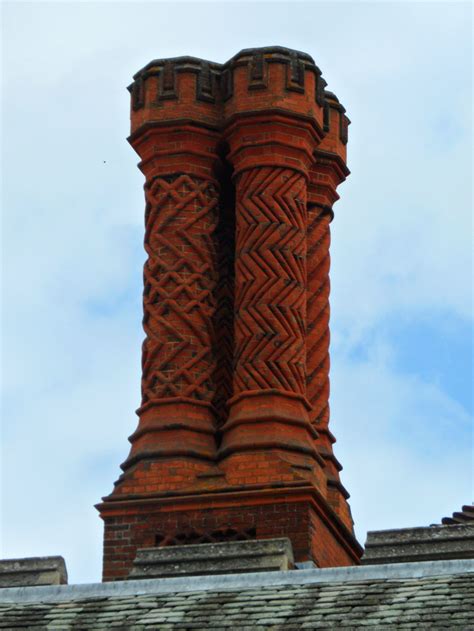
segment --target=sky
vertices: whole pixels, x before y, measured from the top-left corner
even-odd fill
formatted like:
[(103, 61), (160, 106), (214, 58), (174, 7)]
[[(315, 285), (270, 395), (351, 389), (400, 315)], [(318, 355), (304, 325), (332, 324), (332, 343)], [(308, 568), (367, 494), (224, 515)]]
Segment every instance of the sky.
[(124, 3), (104, 2), (3, 2), (2, 11), (2, 414), (0, 558), (62, 554), (66, 559), (70, 582), (98, 582), (102, 573), (102, 523), (93, 505), (111, 491), (129, 447), (127, 439), (138, 423), (134, 411), (140, 403), (141, 304), (144, 220), (143, 176), (136, 167), (139, 158), (125, 140), (129, 132), (129, 84), (134, 73), (152, 59), (188, 54), (223, 63), (242, 48), (281, 45), (310, 53), (351, 118), (348, 149), (349, 180), (341, 186), (332, 226), (331, 317), (331, 427), (338, 440), (334, 451), (344, 467), (341, 478), (348, 490), (358, 539), (364, 544), (367, 530), (430, 525), (473, 500), (472, 125), (472, 5), (467, 2), (315, 2)]

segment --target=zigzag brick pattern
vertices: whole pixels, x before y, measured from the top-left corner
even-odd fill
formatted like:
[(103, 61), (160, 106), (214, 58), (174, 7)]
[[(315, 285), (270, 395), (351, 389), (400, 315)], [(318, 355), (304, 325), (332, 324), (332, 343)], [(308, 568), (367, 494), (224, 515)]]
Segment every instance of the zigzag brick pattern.
[(307, 345), (306, 349), (307, 367), (306, 385), (307, 391), (307, 397), (311, 405), (310, 418), (316, 429), (329, 425), (329, 370), (330, 366), (329, 349), (330, 338), (329, 325), (330, 309), (329, 305), (330, 283), (329, 277), (330, 261), (329, 249), (330, 245), (330, 224), (331, 216), (318, 206), (312, 205), (308, 209), (308, 229), (307, 280), (308, 284), (307, 303)]
[(306, 236), (306, 192), (304, 176), (290, 169), (269, 167), (248, 170), (242, 173), (236, 185), (236, 291), (235, 298), (236, 320), (234, 394), (249, 390), (277, 389), (304, 395), (305, 389)]
[(143, 345), (142, 368), (142, 404), (177, 396), (211, 402), (215, 393), (213, 378), (215, 367), (213, 325), (216, 280), (214, 234), (217, 224), (218, 190), (213, 182), (186, 175), (168, 177), (157, 177), (146, 190), (147, 198), (145, 248), (149, 257), (144, 266), (144, 327), (146, 338)]

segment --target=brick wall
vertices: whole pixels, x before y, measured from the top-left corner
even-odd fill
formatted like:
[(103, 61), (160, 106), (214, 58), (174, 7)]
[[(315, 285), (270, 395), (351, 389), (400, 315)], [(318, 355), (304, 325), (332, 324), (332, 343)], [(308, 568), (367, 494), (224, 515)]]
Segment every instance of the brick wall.
[(170, 501), (165, 504), (153, 503), (136, 507), (128, 513), (113, 516), (105, 519), (104, 557), (104, 580), (121, 580), (127, 577), (137, 549), (156, 546), (180, 545), (221, 541), (256, 539), (267, 539), (284, 536), (290, 537), (296, 562), (313, 560), (319, 567), (325, 567), (354, 564), (358, 557), (344, 539), (342, 526), (338, 530), (331, 526), (331, 516), (323, 514), (312, 498), (294, 497), (290, 493), (285, 497), (274, 499), (270, 497), (222, 499), (209, 502), (204, 498), (194, 502), (184, 501), (180, 504)]

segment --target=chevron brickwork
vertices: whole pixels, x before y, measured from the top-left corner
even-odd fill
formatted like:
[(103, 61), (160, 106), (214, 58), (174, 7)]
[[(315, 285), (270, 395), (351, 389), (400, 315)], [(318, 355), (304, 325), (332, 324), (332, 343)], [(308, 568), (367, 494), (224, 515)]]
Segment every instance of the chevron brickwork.
[(314, 162), (309, 173), (308, 196), (308, 292), (307, 306), (308, 312), (307, 351), (307, 392), (311, 405), (311, 421), (318, 434), (315, 444), (319, 453), (325, 461), (325, 472), (327, 480), (327, 499), (331, 506), (348, 527), (352, 521), (347, 499), (349, 495), (341, 482), (339, 473), (342, 467), (333, 452), (334, 437), (329, 427), (330, 416), (329, 403), (330, 386), (329, 381), (330, 360), (329, 355), (330, 332), (329, 325), (330, 308), (329, 304), (330, 282), (329, 278), (330, 264), (330, 226), (333, 216), (333, 205), (339, 197), (336, 191), (338, 185), (345, 180), (349, 172), (346, 166), (346, 152), (348, 120), (345, 114), (345, 110), (333, 93), (325, 91), (324, 120), (325, 135), (314, 154)]
[(238, 316), (235, 327), (236, 333), (234, 393), (277, 389), (305, 396), (306, 264), (306, 187), (303, 175), (290, 169), (263, 167), (246, 170), (240, 175), (237, 186), (236, 212), (237, 218), (236, 241), (236, 279), (235, 306)]
[(319, 566), (358, 564), (362, 551), (354, 536), (347, 495), (338, 475), (341, 467), (333, 453), (334, 438), (329, 428), (329, 308), (330, 228), (337, 187), (349, 173), (345, 165), (348, 119), (309, 55), (279, 47), (243, 50), (224, 65), (189, 57), (153, 60), (134, 77), (131, 89), (131, 144), (139, 155), (146, 182), (144, 296), (144, 340), (142, 358), (142, 394), (138, 426), (130, 438), (131, 449), (113, 491), (97, 507), (104, 521), (104, 581), (127, 578), (138, 547), (287, 536), (292, 540), (296, 561), (312, 561)]

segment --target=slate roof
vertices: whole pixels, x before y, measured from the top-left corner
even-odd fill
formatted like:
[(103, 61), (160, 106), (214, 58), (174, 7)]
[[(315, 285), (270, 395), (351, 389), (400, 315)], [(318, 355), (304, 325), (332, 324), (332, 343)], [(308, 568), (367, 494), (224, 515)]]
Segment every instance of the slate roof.
[(250, 630), (345, 629), (453, 629), (474, 630), (474, 560), (455, 560), (343, 568), (319, 569), (218, 576), (140, 580), (101, 584), (4, 589), (0, 591), (0, 629), (35, 629), (82, 630), (118, 629), (130, 631), (181, 629), (246, 629)]

